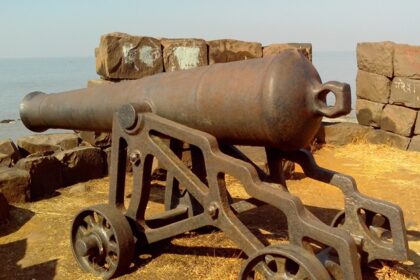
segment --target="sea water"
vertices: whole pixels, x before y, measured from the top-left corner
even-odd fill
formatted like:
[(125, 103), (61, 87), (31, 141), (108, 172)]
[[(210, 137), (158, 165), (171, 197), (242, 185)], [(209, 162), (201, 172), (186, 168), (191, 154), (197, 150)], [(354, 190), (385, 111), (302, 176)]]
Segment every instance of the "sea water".
[[(32, 134), (29, 130), (25, 129), (19, 118), (19, 103), (26, 94), (33, 91), (42, 91), (48, 93), (58, 92), (82, 88), (86, 87), (87, 80), (99, 78), (95, 72), (95, 61), (94, 57), (68, 57), (66, 58), (16, 58), (0, 59), (0, 121), (8, 119), (15, 120), (11, 123), (5, 124), (0, 124), (0, 139), (9, 138), (15, 139), (21, 136)], [(352, 90), (352, 106), (354, 109), (355, 95), (355, 79), (357, 67), (356, 64), (356, 57), (354, 52), (314, 52), (313, 57), (313, 62), (321, 77), (323, 82), (334, 80), (350, 83)], [(328, 97), (328, 103), (331, 104), (335, 101), (330, 94)], [(50, 130), (51, 134), (57, 130)]]

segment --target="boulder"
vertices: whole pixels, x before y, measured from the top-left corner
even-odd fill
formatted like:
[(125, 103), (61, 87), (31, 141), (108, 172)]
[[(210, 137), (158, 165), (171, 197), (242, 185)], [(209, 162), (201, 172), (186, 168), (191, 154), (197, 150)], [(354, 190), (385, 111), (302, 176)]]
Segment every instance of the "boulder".
[(414, 79), (420, 79), (420, 46), (414, 46), (403, 44), (397, 44), (394, 48), (394, 76), (411, 78)]
[(98, 148), (90, 147), (77, 147), (75, 148), (55, 153), (54, 156), (59, 162), (62, 168), (62, 174), (64, 183), (66, 186), (75, 184), (81, 182), (87, 181), (91, 179), (101, 178), (106, 175), (106, 159), (104, 154), (102, 150)]
[(353, 123), (348, 123), (342, 122), (344, 123), (323, 123), (321, 127), (316, 136), (317, 142), (322, 143), (337, 145), (343, 145), (347, 144), (352, 143), (360, 139), (364, 139), (366, 135), (371, 129), (371, 128), (357, 124)]
[(0, 191), (0, 225), (6, 223), (10, 216), (9, 211), (10, 213), (10, 210), (8, 202), (3, 194)]
[(370, 101), (358, 98), (356, 101), (356, 116), (359, 124), (367, 126), (370, 126), (379, 128), (380, 126), (381, 118), (381, 114), (383, 109), (385, 105), (381, 103), (372, 102)]
[(20, 158), (20, 154), (17, 147), (11, 139), (3, 139), (5, 140), (0, 140), (0, 167), (10, 167), (14, 165)]
[(53, 194), (55, 190), (64, 186), (63, 179), (60, 162), (52, 155), (47, 155), (45, 156), (29, 157), (21, 159), (16, 165), (17, 168), (25, 170), (29, 172), (31, 178), (30, 183), (30, 199), (35, 200)]
[(393, 75), (393, 63), (394, 43), (387, 41), (385, 42), (373, 42), (357, 43), (357, 64), (359, 69), (369, 72), (378, 74), (379, 75), (383, 75), (391, 78)]
[(395, 77), (392, 82), (390, 100), (389, 102), (392, 104), (405, 105), (403, 106), (420, 109), (420, 80), (416, 80), (405, 78)]
[(420, 111), (418, 111), (417, 114), (416, 122), (414, 130), (414, 134), (416, 135), (420, 135)]
[(101, 36), (99, 47), (95, 52), (96, 54), (96, 73), (106, 79), (137, 79), (158, 73), (163, 72), (163, 67), (161, 50), (161, 46), (159, 40), (150, 37), (134, 36), (124, 33), (115, 32), (117, 33), (111, 33)]
[(201, 39), (162, 39), (161, 43), (163, 47), (163, 56), (164, 66), (165, 72), (170, 72), (180, 70), (185, 70), (207, 65), (208, 65), (207, 49), (207, 45), (205, 41)]
[(390, 95), (390, 91), (391, 81), (385, 76), (367, 72), (362, 70), (358, 70), (356, 80), (356, 93), (357, 97), (368, 100), (374, 102), (382, 103), (387, 104)]
[(371, 129), (366, 135), (366, 139), (369, 143), (376, 144), (383, 144), (398, 148), (399, 149), (406, 150), (410, 142), (410, 138), (402, 136), (389, 132), (378, 129)]
[(236, 40), (227, 39), (218, 40), (208, 41), (209, 51), (209, 64), (229, 62), (235, 61), (244, 60), (255, 58), (259, 58), (263, 55), (261, 43), (255, 42), (247, 42)]
[(80, 141), (79, 137), (75, 134), (71, 133), (66, 133), (64, 134), (39, 134), (23, 137), (17, 139), (17, 144), (22, 155), (25, 156), (29, 154), (40, 152), (52, 151), (56, 151), (70, 149), (78, 146)]
[(78, 134), (80, 138), (88, 143), (93, 146), (102, 148), (106, 148), (111, 146), (112, 134), (108, 132), (104, 132), (84, 131), (78, 131)]
[(413, 137), (412, 138), (408, 147), (408, 150), (413, 151), (415, 151), (420, 152), (420, 135), (417, 135)]
[(414, 123), (416, 119), (417, 112), (414, 110), (400, 106), (390, 105), (386, 105), (382, 112), (381, 119), (381, 123), (380, 127), (384, 130), (396, 133), (403, 136), (409, 136), (412, 134)]
[(300, 52), (311, 61), (312, 61), (312, 44), (308, 43), (286, 43), (284, 44), (273, 44), (266, 46), (263, 47), (263, 57), (269, 56), (272, 55), (276, 55), (286, 50), (296, 49)]
[(10, 203), (14, 203), (25, 202), (30, 200), (30, 186), (29, 188), (30, 180), (30, 175), (28, 171), (15, 168), (10, 168), (4, 167), (0, 169), (0, 192), (6, 199)]

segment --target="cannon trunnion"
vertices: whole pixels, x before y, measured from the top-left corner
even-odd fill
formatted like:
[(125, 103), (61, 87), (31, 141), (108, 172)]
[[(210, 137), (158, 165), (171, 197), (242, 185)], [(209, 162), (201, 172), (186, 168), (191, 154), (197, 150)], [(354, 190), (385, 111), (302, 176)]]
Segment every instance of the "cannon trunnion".
[[(408, 248), (402, 212), (398, 206), (366, 196), (358, 192), (355, 181), (349, 176), (319, 167), (310, 153), (302, 149), (315, 135), (323, 116), (334, 117), (349, 113), (350, 107), (350, 89), (348, 85), (336, 82), (322, 83), (315, 69), (303, 56), (296, 52), (286, 52), (276, 57), (208, 66), (191, 70), (157, 75), (135, 81), (50, 95), (35, 93), (28, 95), (21, 104), (21, 117), (26, 126), (37, 131), (53, 128), (112, 131), (112, 144), (109, 203), (86, 208), (75, 217), (71, 232), (72, 247), (75, 258), (83, 269), (108, 279), (124, 273), (131, 261), (135, 246), (143, 246), (206, 226), (213, 226), (225, 232), (248, 256), (239, 275), (239, 279), (253, 279), (259, 275), (268, 279), (362, 279), (361, 265), (375, 259), (406, 260)], [(324, 224), (306, 208), (298, 197), (288, 192), (281, 164), (285, 159), (298, 163), (308, 177), (336, 186), (344, 193), (344, 211), (329, 225)], [(289, 244), (267, 245), (257, 238), (236, 215), (267, 203), (280, 210), (287, 217)], [(152, 184), (152, 163), (155, 158), (166, 171), (165, 210), (159, 216), (145, 218), (145, 214)], [(268, 169), (266, 173), (236, 148), (236, 144), (265, 146)], [(251, 198), (233, 202), (226, 186), (225, 175), (232, 176), (239, 180)], [(128, 203), (125, 196), (125, 166), (128, 160), (132, 163), (134, 186)], [(331, 107), (324, 103), (329, 90), (336, 94), (336, 104)], [(191, 167), (182, 161), (186, 145), (191, 156)]]

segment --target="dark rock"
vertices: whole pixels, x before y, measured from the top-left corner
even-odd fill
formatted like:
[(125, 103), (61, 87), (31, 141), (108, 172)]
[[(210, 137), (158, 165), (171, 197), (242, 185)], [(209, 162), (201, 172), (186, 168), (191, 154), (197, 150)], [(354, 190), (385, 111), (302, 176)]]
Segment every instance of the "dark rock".
[(369, 126), (376, 127), (380, 127), (381, 118), (381, 114), (383, 109), (385, 105), (381, 103), (372, 102), (370, 101), (358, 98), (356, 101), (356, 113), (357, 119), (359, 124)]
[(420, 46), (412, 46), (404, 44), (397, 44), (394, 48), (394, 76), (411, 78), (414, 79), (420, 79)]
[(420, 152), (420, 135), (415, 135), (417, 136), (412, 137), (411, 141), (409, 145), (408, 150), (413, 151), (415, 151)]
[(8, 202), (3, 194), (3, 193), (0, 192), (0, 225), (6, 223), (8, 220), (10, 216), (9, 212), (10, 210)]
[(10, 168), (4, 167), (0, 169), (0, 193), (5, 197), (8, 202), (12, 203), (25, 202), (30, 200), (30, 186), (29, 188), (30, 180), (30, 175), (28, 171), (15, 168)]
[(366, 135), (366, 139), (369, 143), (376, 144), (383, 144), (395, 147), (404, 150), (406, 150), (410, 142), (410, 138), (402, 136), (389, 132), (378, 129), (371, 129)]
[(164, 66), (165, 72), (170, 72), (180, 70), (185, 70), (207, 65), (208, 65), (207, 49), (207, 45), (205, 41), (201, 39), (162, 39), (161, 43), (163, 47), (163, 56)]
[(263, 47), (263, 57), (280, 54), (282, 52), (286, 50), (293, 50), (293, 49), (297, 50), (302, 53), (305, 57), (312, 61), (312, 44), (308, 43), (287, 43), (283, 44), (273, 44), (266, 46)]
[(98, 48), (95, 52), (96, 56), (96, 71), (98, 74), (106, 79), (137, 79), (158, 73), (163, 72), (163, 68), (161, 46), (159, 40), (150, 37), (134, 36), (128, 34), (116, 32), (103, 35), (100, 40), (100, 44)]
[(391, 81), (387, 77), (380, 75), (363, 71), (358, 69), (356, 80), (356, 93), (357, 97), (368, 100), (374, 102), (383, 103), (387, 103), (390, 95), (390, 91)]
[(111, 146), (112, 134), (107, 132), (103, 132), (85, 131), (79, 131), (78, 134), (80, 138), (88, 143), (93, 146), (102, 148), (106, 148)]
[(323, 143), (337, 145), (343, 145), (347, 144), (352, 143), (361, 139), (364, 139), (366, 135), (371, 129), (371, 128), (357, 124), (353, 123), (323, 123), (316, 137), (319, 143)]
[(31, 200), (36, 200), (43, 197), (53, 194), (55, 190), (64, 186), (60, 162), (52, 155), (47, 156), (30, 157), (24, 158), (18, 161), (16, 165), (17, 168), (25, 170), (29, 172), (31, 178), (30, 183), (30, 196)]
[(14, 165), (20, 158), (20, 154), (16, 146), (12, 140), (10, 139), (6, 139), (4, 140), (0, 140), (0, 167), (10, 167)]
[(400, 106), (390, 105), (386, 105), (382, 113), (381, 118), (381, 129), (392, 132), (396, 133), (403, 136), (409, 136), (412, 134), (414, 123), (416, 119), (417, 111)]
[(0, 124), (5, 124), (14, 123), (15, 121), (16, 120), (8, 119), (3, 119), (5, 120), (0, 120)]
[(418, 110), (417, 115), (414, 131), (415, 136), (416, 135), (420, 135), (420, 110), (419, 112)]
[(371, 73), (375, 73), (379, 75), (383, 75), (391, 78), (393, 75), (393, 63), (394, 43), (389, 41), (385, 42), (379, 42), (371, 43), (373, 42), (359, 43), (357, 45), (357, 60), (358, 68)]
[(24, 156), (35, 153), (40, 152), (53, 151), (57, 151), (69, 149), (77, 147), (80, 141), (79, 137), (75, 134), (69, 133), (64, 134), (40, 134), (22, 137), (17, 140), (17, 144), (19, 148), (22, 155)]
[(209, 47), (209, 64), (230, 62), (234, 61), (245, 60), (255, 58), (260, 58), (263, 54), (262, 47), (261, 43), (255, 42), (247, 42), (236, 40), (227, 39), (218, 40), (208, 41), (207, 43)]
[(414, 80), (412, 79), (395, 77), (392, 82), (391, 90), (390, 103), (392, 104), (403, 105), (407, 107), (415, 108), (420, 109), (420, 80)]
[(77, 147), (75, 148), (55, 153), (54, 155), (57, 160), (61, 163), (62, 169), (63, 180), (65, 185), (72, 185), (81, 182), (87, 181), (91, 179), (101, 178), (106, 175), (106, 159), (104, 154), (102, 150), (98, 148), (90, 147)]
[[(111, 163), (111, 155), (112, 147), (109, 147), (103, 150), (105, 154), (107, 167), (106, 169), (108, 173), (110, 173)], [(129, 160), (128, 156), (127, 155), (126, 162), (126, 172), (132, 172), (132, 165)]]

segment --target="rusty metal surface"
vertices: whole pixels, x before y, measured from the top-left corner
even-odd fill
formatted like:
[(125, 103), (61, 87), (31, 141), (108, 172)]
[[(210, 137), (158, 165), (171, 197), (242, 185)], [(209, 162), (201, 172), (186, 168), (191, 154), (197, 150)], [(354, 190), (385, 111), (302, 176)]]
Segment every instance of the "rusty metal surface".
[[(359, 193), (352, 177), (318, 167), (310, 153), (300, 149), (315, 132), (323, 115), (336, 116), (347, 112), (350, 107), (350, 94), (348, 85), (335, 82), (322, 84), (314, 68), (297, 53), (293, 52), (273, 58), (206, 67), (195, 70), (157, 76), (123, 85), (101, 87), (53, 95), (31, 94), (21, 104), (22, 119), (28, 127), (39, 130), (51, 127), (112, 130), (112, 142), (109, 201), (108, 208), (89, 208), (77, 216), (74, 223), (73, 248), (76, 258), (84, 269), (109, 279), (128, 266), (126, 255), (116, 254), (114, 264), (102, 265), (99, 273), (95, 261), (85, 263), (84, 258), (92, 256), (101, 258), (100, 249), (116, 247), (118, 252), (125, 252), (133, 234), (140, 247), (206, 226), (213, 226), (225, 232), (249, 258), (241, 270), (240, 279), (252, 279), (258, 272), (268, 279), (277, 279), (286, 276), (292, 279), (334, 279), (357, 280), (362, 278), (361, 265), (375, 259), (406, 260), (408, 248), (402, 210), (397, 206)], [(285, 159), (300, 165), (308, 177), (336, 186), (344, 193), (345, 211), (336, 218), (333, 225), (325, 224), (307, 209), (299, 198), (288, 191), (282, 166)], [(271, 204), (286, 216), (289, 244), (282, 246), (270, 246), (253, 234), (236, 214), (265, 204)], [(165, 210), (156, 216), (146, 218), (146, 210), (150, 195), (152, 176), (152, 163), (155, 158), (166, 172)], [(269, 172), (265, 172), (232, 145), (242, 143), (264, 146)], [(226, 186), (225, 174), (239, 179), (251, 199), (233, 203)], [(124, 232), (128, 233), (116, 243), (107, 237), (108, 227), (96, 222), (91, 236), (85, 220), (93, 211), (104, 217), (118, 236)], [(128, 205), (125, 205), (125, 176), (127, 160), (132, 164), (134, 186)], [(335, 92), (338, 101), (334, 107), (325, 107), (325, 96), (330, 89)], [(183, 160), (186, 145), (191, 155), (191, 164), (186, 164)], [(123, 230), (127, 223), (118, 223), (118, 215), (120, 220), (128, 221), (132, 229)], [(283, 262), (293, 262), (296, 269), (291, 270)]]
[[(336, 82), (329, 82), (322, 84), (316, 69), (303, 55), (296, 51), (287, 51), (280, 55), (258, 59), (213, 65), (189, 70), (155, 75), (138, 80), (49, 95), (39, 93), (32, 93), (23, 100), (20, 111), (22, 121), (29, 129), (40, 131), (50, 128), (63, 128), (100, 131), (112, 131), (112, 114), (128, 102), (137, 107), (144, 106), (158, 115), (193, 128), (210, 133), (223, 142), (233, 144), (260, 145), (277, 147), (286, 150), (293, 150), (304, 147), (316, 134), (323, 116), (336, 117), (351, 112), (349, 85)], [(328, 107), (325, 103), (326, 94), (330, 91), (334, 92), (337, 101), (335, 107)]]

